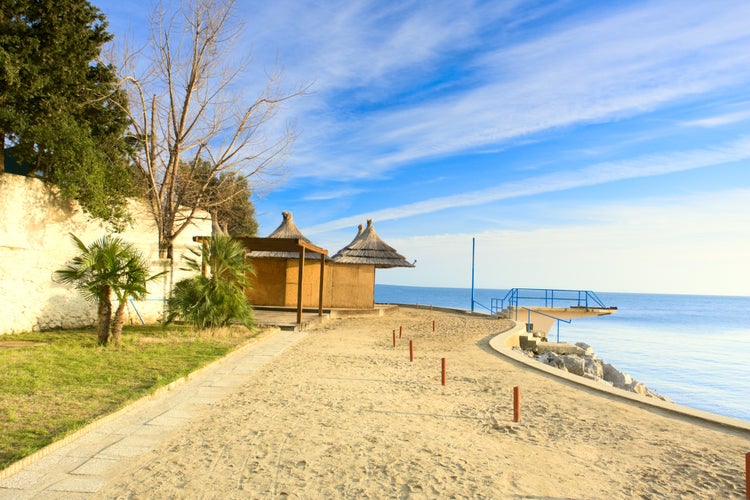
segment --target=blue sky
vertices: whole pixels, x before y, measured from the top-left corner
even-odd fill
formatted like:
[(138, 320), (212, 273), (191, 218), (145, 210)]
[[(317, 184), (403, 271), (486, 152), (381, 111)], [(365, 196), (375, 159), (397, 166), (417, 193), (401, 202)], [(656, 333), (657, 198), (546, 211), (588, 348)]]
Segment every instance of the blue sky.
[[(410, 260), (417, 260), (415, 269), (378, 270), (379, 284), (469, 287), (472, 238), (476, 238), (476, 286), (483, 288), (535, 287), (592, 289), (598, 291), (750, 295), (750, 4), (747, 0), (703, 2), (667, 1), (419, 1), (238, 1), (237, 15), (245, 24), (238, 50), (252, 52), (253, 65), (243, 81), (249, 90), (263, 84), (267, 69), (282, 66), (285, 87), (308, 86), (308, 93), (287, 103), (278, 119), (293, 123), (298, 136), (281, 177), (259, 187), (255, 201), (262, 237), (279, 225), (282, 209), (293, 212), (296, 223), (312, 241), (334, 253), (354, 238), (357, 224), (372, 218), (380, 236)], [(116, 37), (143, 38), (149, 12), (137, 3), (94, 1), (107, 14)]]

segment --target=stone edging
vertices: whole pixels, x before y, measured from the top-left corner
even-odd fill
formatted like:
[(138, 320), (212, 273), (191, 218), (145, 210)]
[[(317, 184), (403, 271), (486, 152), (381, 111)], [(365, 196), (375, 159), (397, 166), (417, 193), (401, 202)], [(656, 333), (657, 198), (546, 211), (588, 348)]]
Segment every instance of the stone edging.
[[(0, 470), (0, 480), (6, 479), (24, 468), (37, 462), (46, 456), (89, 432), (97, 429), (122, 415), (135, 409), (151, 400), (157, 399), (162, 395), (173, 390), (212, 368), (226, 362), (228, 359), (257, 344), (251, 340), (257, 340), (257, 336), (251, 338), (244, 344), (227, 354), (190, 373), (154, 390), (150, 393), (129, 403), (112, 413), (101, 416), (90, 423), (29, 455), (11, 464), (4, 469)], [(281, 330), (275, 329), (277, 334)]]
[(686, 406), (668, 402), (619, 389), (563, 371), (530, 358), (518, 350), (513, 350), (511, 346), (518, 344), (518, 336), (526, 333), (524, 323), (516, 323), (516, 326), (493, 337), (489, 342), (490, 347), (499, 354), (527, 367), (546, 373), (565, 380), (627, 401), (650, 406), (671, 413), (703, 421), (729, 429), (750, 432), (750, 422), (735, 418), (727, 417), (709, 412), (695, 409)]

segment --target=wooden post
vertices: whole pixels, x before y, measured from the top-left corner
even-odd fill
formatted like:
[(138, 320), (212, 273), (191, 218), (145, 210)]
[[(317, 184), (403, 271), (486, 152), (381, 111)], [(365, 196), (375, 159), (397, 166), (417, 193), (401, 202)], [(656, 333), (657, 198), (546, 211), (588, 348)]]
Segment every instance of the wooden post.
[(520, 389), (517, 385), (513, 389), (513, 419), (516, 423), (520, 421)]
[(302, 321), (303, 299), (303, 279), (304, 273), (305, 251), (305, 247), (300, 247), (299, 254), (299, 267), (298, 276), (297, 311), (297, 324), (301, 325)]
[(410, 356), (410, 360), (412, 363), (414, 359), (413, 344), (413, 340), (410, 340), (409, 343)]
[(399, 328), (399, 338), (402, 338), (403, 327), (401, 325)]
[(319, 295), (318, 316), (322, 317), (323, 306), (324, 294), (324, 289), (325, 267), (325, 255), (320, 254), (321, 263), (320, 272)]
[(441, 361), (442, 368), (441, 373), (441, 381), (443, 386), (447, 385), (446, 384), (446, 374), (447, 376), (446, 369), (446, 358), (442, 358)]
[(394, 328), (393, 333), (393, 347), (397, 346), (396, 345), (396, 332)]
[(750, 500), (750, 452), (748, 452), (745, 457), (746, 479), (746, 500)]
[(432, 325), (432, 331), (435, 332), (436, 330), (436, 322), (437, 321), (433, 320)]

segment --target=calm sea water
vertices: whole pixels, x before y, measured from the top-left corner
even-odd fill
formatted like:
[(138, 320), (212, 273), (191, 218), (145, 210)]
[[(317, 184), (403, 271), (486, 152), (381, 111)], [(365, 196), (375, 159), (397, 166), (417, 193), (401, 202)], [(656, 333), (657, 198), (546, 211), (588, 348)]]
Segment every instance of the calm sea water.
[[(607, 316), (572, 320), (571, 324), (560, 323), (560, 340), (570, 342), (582, 341), (590, 344), (599, 357), (628, 373), (654, 391), (668, 397), (675, 402), (694, 408), (750, 421), (750, 297), (596, 293), (607, 306), (618, 306), (617, 313)], [(375, 285), (375, 302), (434, 305), (464, 309), (471, 309), (471, 293), (470, 289), (414, 287)], [(508, 290), (475, 289), (476, 311), (487, 312), (492, 298), (503, 298)], [(557, 336), (554, 329), (551, 336)]]

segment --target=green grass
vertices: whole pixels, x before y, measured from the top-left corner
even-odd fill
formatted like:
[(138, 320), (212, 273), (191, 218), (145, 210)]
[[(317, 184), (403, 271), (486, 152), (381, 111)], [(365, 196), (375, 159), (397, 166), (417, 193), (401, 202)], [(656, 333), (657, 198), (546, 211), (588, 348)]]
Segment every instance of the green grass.
[(104, 415), (111, 413), (133, 401), (223, 356), (255, 335), (245, 328), (231, 328), (200, 332), (188, 327), (145, 326), (125, 328), (121, 345), (102, 347), (98, 345), (95, 332), (91, 330), (28, 333), (0, 336), (0, 342), (29, 341), (45, 345), (17, 348), (0, 348), (0, 470)]

